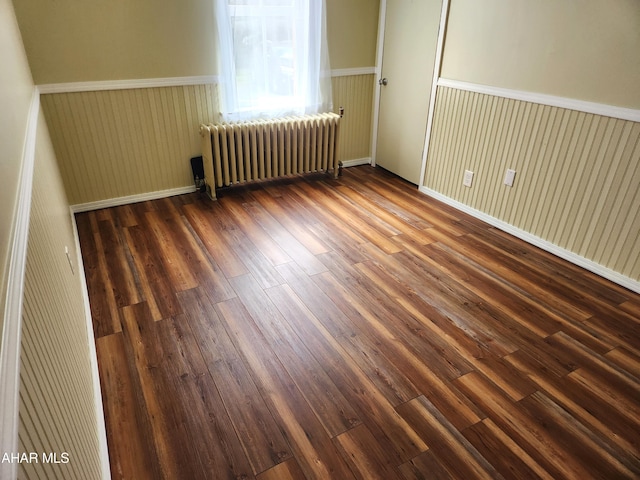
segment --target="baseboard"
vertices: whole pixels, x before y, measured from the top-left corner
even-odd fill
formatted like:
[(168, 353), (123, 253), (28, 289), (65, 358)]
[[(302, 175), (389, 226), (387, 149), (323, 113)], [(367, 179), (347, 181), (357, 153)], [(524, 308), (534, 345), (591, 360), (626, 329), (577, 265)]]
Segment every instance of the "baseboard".
[(195, 192), (196, 190), (195, 186), (188, 186), (186, 187), (182, 187), (133, 195), (120, 197), (73, 205), (70, 206), (73, 213), (77, 213), (95, 210), (145, 201), (158, 199), (178, 195)]
[(640, 282), (601, 265), (595, 262), (563, 248), (505, 222), (444, 195), (426, 187), (420, 187), (419, 190), (423, 193), (474, 217), (544, 250), (626, 288), (636, 293), (640, 293)]
[(77, 269), (81, 285), (86, 323), (87, 333), (87, 341), (89, 349), (93, 384), (94, 406), (97, 428), (98, 439), (99, 445), (102, 480), (107, 480), (111, 479), (110, 463), (108, 449), (104, 410), (102, 399), (100, 380), (94, 334), (86, 279), (85, 275), (77, 226), (73, 210), (70, 207), (70, 213), (75, 244), (77, 255)]
[[(7, 290), (5, 299), (0, 346), (0, 426), (0, 452), (18, 452), (20, 347), (21, 343), (22, 313), (30, 215), (38, 120), (40, 108), (39, 91), (34, 88), (26, 125), (24, 148), (19, 180), (17, 206), (13, 217), (9, 248), (9, 256), (6, 279)], [(0, 478), (15, 478), (17, 466), (15, 462), (0, 462)]]
[(354, 159), (350, 160), (342, 161), (342, 166), (345, 167), (351, 167), (363, 165), (367, 165), (371, 164), (371, 158), (369, 157), (364, 157), (366, 158)]

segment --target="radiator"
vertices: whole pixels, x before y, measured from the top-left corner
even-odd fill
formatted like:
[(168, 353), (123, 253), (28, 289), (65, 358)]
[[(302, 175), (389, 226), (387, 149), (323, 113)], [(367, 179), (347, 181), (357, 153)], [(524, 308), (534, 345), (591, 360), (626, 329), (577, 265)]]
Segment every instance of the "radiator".
[(246, 182), (312, 172), (332, 172), (337, 178), (339, 165), (337, 155), (339, 135), (340, 115), (333, 113), (328, 113), (264, 121), (255, 121), (227, 124), (201, 124), (200, 129), (204, 171), (207, 190), (212, 199), (216, 198), (215, 188)]

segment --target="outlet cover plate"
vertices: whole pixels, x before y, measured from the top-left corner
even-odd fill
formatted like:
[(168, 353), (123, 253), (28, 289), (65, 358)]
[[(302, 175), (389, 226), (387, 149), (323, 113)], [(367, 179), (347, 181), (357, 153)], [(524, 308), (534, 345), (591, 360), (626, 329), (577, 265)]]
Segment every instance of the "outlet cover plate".
[(473, 172), (469, 170), (465, 170), (463, 181), (463, 185), (467, 187), (471, 187), (472, 185), (473, 177), (474, 173)]
[(505, 177), (504, 180), (504, 184), (510, 187), (512, 187), (515, 179), (516, 171), (511, 169), (507, 169)]

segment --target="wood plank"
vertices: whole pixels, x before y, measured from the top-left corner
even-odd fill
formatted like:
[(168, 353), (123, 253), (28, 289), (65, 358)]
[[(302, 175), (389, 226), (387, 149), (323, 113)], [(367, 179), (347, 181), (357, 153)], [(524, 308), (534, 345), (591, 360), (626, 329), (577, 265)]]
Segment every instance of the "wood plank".
[(350, 229), (354, 230), (356, 234), (366, 239), (387, 253), (392, 253), (400, 251), (400, 248), (391, 241), (389, 236), (400, 233), (394, 230), (388, 231), (371, 225), (363, 218), (344, 208), (344, 205), (339, 205), (333, 202), (328, 201), (309, 187), (304, 185), (293, 187), (293, 191), (299, 192), (301, 196), (309, 195), (308, 196), (315, 199), (318, 203), (314, 205), (316, 209), (327, 211), (331, 216), (331, 221), (339, 227), (342, 223), (350, 225)]
[(173, 237), (173, 232), (168, 224), (157, 211), (152, 211), (146, 213), (143, 219), (145, 229), (152, 234), (162, 256), (163, 263), (175, 290), (178, 291), (187, 290), (198, 286), (198, 282), (194, 275), (188, 261), (181, 252), (184, 246), (177, 244)]
[(228, 242), (226, 236), (220, 233), (221, 225), (214, 220), (223, 214), (222, 212), (212, 207), (219, 206), (218, 202), (207, 208), (201, 204), (194, 204), (185, 206), (183, 210), (189, 222), (199, 237), (207, 251), (228, 278), (245, 274), (249, 272), (247, 268)]
[(327, 436), (323, 427), (315, 416), (312, 410), (253, 322), (254, 321), (238, 298), (216, 304), (217, 312), (226, 323), (226, 327), (237, 349), (243, 353), (244, 361), (252, 373), (253, 378), (261, 393), (268, 402), (272, 412), (277, 412), (276, 421), (285, 435), (301, 468), (308, 479), (344, 478), (346, 480), (354, 477), (350, 470), (344, 462)]
[(258, 480), (306, 480), (306, 477), (299, 464), (295, 459), (289, 459), (263, 472), (255, 478)]
[(484, 419), (483, 421), (467, 428), (462, 433), (495, 468), (500, 473), (506, 478), (555, 480), (552, 476), (539, 465), (510, 437), (503, 431), (490, 419)]
[(389, 457), (388, 453), (382, 449), (376, 439), (367, 428), (365, 425), (360, 425), (350, 430), (341, 434), (335, 438), (335, 443), (338, 445), (343, 457), (347, 461), (358, 478), (365, 480), (376, 479), (385, 480), (400, 479), (399, 472), (394, 468), (393, 457)]
[(614, 284), (591, 272), (586, 272), (578, 266), (562, 260), (551, 253), (547, 252), (496, 228), (492, 228), (475, 232), (474, 235), (481, 238), (487, 243), (498, 246), (502, 251), (507, 252), (516, 258), (525, 259), (528, 266), (536, 270), (541, 276), (550, 276), (566, 288), (578, 291), (580, 296), (585, 296), (605, 301), (610, 305), (616, 306), (624, 302), (634, 295), (627, 290)]
[(106, 267), (101, 243), (96, 238), (93, 227), (96, 223), (93, 211), (76, 216), (87, 288), (90, 301), (90, 307), (93, 324), (94, 336), (98, 338), (121, 331), (118, 309)]
[(159, 478), (158, 459), (154, 443), (146, 441), (150, 435), (148, 418), (136, 400), (136, 377), (132, 378), (126, 354), (122, 332), (102, 337), (96, 340), (96, 351), (98, 359), (108, 444), (110, 465), (113, 479), (128, 479), (133, 478), (142, 480)]
[(319, 362), (297, 334), (284, 320), (280, 312), (267, 295), (278, 287), (263, 291), (250, 275), (233, 278), (231, 281), (242, 303), (254, 320), (255, 324), (266, 340), (310, 406), (330, 437), (334, 437), (360, 423), (357, 414), (324, 370)]
[(609, 416), (602, 408), (600, 413), (588, 410), (581, 405), (580, 399), (577, 388), (571, 388), (571, 380), (556, 381), (540, 377), (533, 374), (529, 376), (539, 387), (541, 392), (551, 399), (584, 424), (589, 426), (592, 429), (600, 432), (606, 441), (616, 444), (621, 448), (627, 451), (633, 451), (635, 448), (631, 442), (625, 438), (630, 432), (629, 427), (622, 430), (615, 430), (618, 422), (612, 421), (603, 421)]
[(287, 251), (291, 258), (303, 268), (307, 274), (311, 275), (326, 271), (326, 267), (318, 260), (314, 254), (310, 251), (301, 243), (285, 228), (277, 221), (257, 202), (250, 202), (242, 205), (256, 223), (257, 222), (273, 240), (277, 244)]
[(352, 176), (344, 176), (341, 183), (375, 204), (382, 209), (389, 212), (406, 223), (419, 230), (424, 230), (433, 227), (433, 225), (425, 221), (414, 214), (410, 211), (400, 207), (394, 202), (366, 187), (362, 181)]
[(306, 249), (314, 255), (325, 253), (330, 250), (320, 239), (309, 230), (306, 220), (290, 202), (290, 199), (281, 196), (276, 200), (272, 195), (268, 194), (264, 191), (255, 191), (251, 194), (261, 205), (285, 227), (291, 235), (295, 237)]
[(516, 320), (523, 326), (541, 337), (545, 337), (558, 331), (563, 330), (598, 351), (603, 352), (610, 350), (614, 343), (608, 340), (609, 336), (597, 331), (592, 326), (576, 320), (547, 306), (542, 298), (531, 297), (530, 293), (511, 284), (502, 277), (494, 273), (476, 262), (473, 257), (467, 256), (442, 243), (438, 243), (430, 248), (428, 252), (412, 250), (421, 260), (434, 261), (450, 275), (464, 280), (465, 286), (488, 302), (498, 303), (508, 316)]
[(611, 454), (612, 450), (611, 446), (590, 430), (541, 392), (537, 392), (519, 402), (523, 412), (535, 419), (540, 426), (561, 445), (571, 445), (571, 458), (570, 463), (578, 463), (595, 478), (640, 478), (640, 461), (632, 456), (622, 457), (616, 457)]
[(321, 355), (325, 369), (332, 379), (359, 414), (359, 417), (378, 438), (389, 451), (395, 452), (400, 462), (405, 461), (426, 448), (424, 444), (387, 401), (382, 393), (363, 372), (343, 348), (337, 339), (333, 337), (320, 321), (300, 302), (291, 297), (293, 304), (288, 305), (287, 321), (304, 335), (305, 341), (313, 351)]
[(170, 281), (154, 237), (150, 236), (144, 229), (138, 226), (123, 229), (124, 237), (132, 253), (132, 257), (140, 279), (141, 289), (149, 307), (153, 319), (158, 320), (183, 313), (175, 295), (175, 291)]
[(419, 455), (407, 462), (399, 466), (398, 469), (406, 480), (453, 480), (454, 478), (450, 472), (437, 459), (433, 451), (429, 450)]
[(129, 263), (117, 231), (111, 221), (97, 221), (97, 232), (93, 232), (99, 236), (99, 240), (106, 267), (114, 294), (117, 307), (121, 307), (141, 302), (134, 271)]
[(376, 218), (383, 220), (389, 225), (398, 231), (397, 235), (403, 235), (421, 245), (425, 245), (433, 242), (434, 240), (425, 230), (426, 227), (419, 229), (412, 226), (383, 208), (379, 207), (368, 198), (350, 188), (343, 186), (339, 186), (334, 190), (343, 196), (360, 210), (367, 211)]
[(218, 201), (227, 213), (255, 246), (270, 262), (274, 266), (286, 263), (292, 260), (291, 256), (286, 252), (282, 245), (272, 238), (262, 225), (258, 223), (251, 216), (246, 207), (246, 203), (241, 203), (234, 197), (226, 197)]
[(428, 443), (429, 449), (454, 477), (468, 479), (500, 479), (504, 478), (457, 429), (427, 398), (421, 396), (396, 408), (398, 412), (411, 424)]
[[(224, 405), (215, 386), (184, 317), (153, 322), (145, 302), (122, 309), (127, 338), (135, 355), (136, 368), (140, 377), (146, 405), (155, 427), (153, 432), (160, 463), (164, 476), (170, 478), (204, 478), (214, 471), (219, 477), (235, 478), (240, 477), (253, 478), (251, 468), (228, 416), (224, 414)], [(175, 393), (171, 396), (166, 395), (167, 388)], [(194, 436), (202, 441), (195, 443), (191, 440)]]
[(177, 293), (184, 310), (186, 318), (198, 342), (200, 351), (219, 392), (232, 423), (255, 474), (265, 471), (292, 457), (287, 441), (283, 436), (243, 362), (241, 355), (236, 349), (206, 294), (199, 288)]
[(528, 455), (545, 470), (555, 478), (587, 478), (591, 477), (591, 471), (577, 458), (571, 457), (572, 449), (561, 442), (550, 432), (545, 429), (545, 425), (529, 415), (499, 392), (496, 387), (478, 373), (472, 372), (456, 380), (466, 394), (486, 412), (491, 420), (510, 437), (515, 440)]

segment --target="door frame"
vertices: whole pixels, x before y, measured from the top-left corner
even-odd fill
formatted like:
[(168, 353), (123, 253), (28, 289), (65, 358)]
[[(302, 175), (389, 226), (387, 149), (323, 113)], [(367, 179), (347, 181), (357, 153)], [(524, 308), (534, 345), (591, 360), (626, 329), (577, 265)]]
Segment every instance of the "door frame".
[[(438, 30), (438, 37), (436, 47), (436, 53), (429, 104), (425, 137), (418, 188), (424, 184), (424, 178), (426, 170), (426, 165), (434, 115), (437, 86), (441, 70), (444, 46), (444, 42), (449, 12), (450, 0), (442, 0), (441, 15)], [(375, 83), (374, 106), (371, 145), (371, 165), (376, 166), (377, 144), (380, 106), (381, 86), (378, 84), (382, 77), (382, 68), (384, 49), (385, 26), (386, 20), (387, 0), (380, 0), (375, 72)]]

